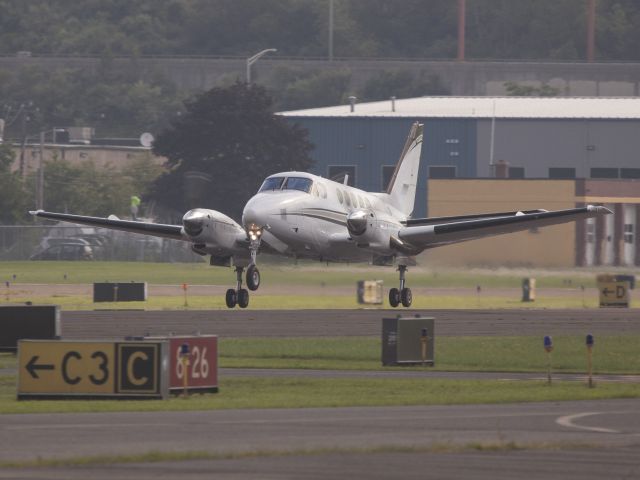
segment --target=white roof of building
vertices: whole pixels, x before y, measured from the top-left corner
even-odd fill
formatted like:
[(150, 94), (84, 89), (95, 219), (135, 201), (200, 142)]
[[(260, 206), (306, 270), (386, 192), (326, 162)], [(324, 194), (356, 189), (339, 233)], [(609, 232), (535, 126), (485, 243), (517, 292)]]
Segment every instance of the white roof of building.
[(308, 117), (363, 117), (460, 118), (555, 118), (563, 119), (582, 118), (617, 119), (640, 119), (640, 97), (592, 97), (588, 98), (568, 97), (417, 97), (419, 98), (395, 99), (395, 111), (392, 111), (392, 100), (363, 103), (356, 103), (353, 113), (349, 104), (329, 107), (280, 112), (283, 116)]

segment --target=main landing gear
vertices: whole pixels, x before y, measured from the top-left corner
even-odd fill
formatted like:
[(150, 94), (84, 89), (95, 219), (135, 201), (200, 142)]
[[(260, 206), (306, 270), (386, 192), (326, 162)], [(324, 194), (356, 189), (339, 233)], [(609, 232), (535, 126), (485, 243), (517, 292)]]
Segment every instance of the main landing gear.
[(394, 308), (399, 306), (401, 302), (404, 307), (410, 307), (412, 303), (412, 293), (410, 288), (405, 287), (405, 277), (407, 266), (405, 265), (398, 265), (399, 279), (400, 283), (399, 288), (391, 288), (389, 291), (389, 300), (390, 306)]
[(225, 297), (227, 308), (233, 308), (237, 305), (241, 308), (246, 308), (249, 303), (249, 290), (255, 291), (259, 288), (261, 279), (259, 270), (256, 265), (256, 258), (260, 243), (259, 234), (254, 239), (252, 235), (250, 247), (251, 262), (247, 268), (246, 277), (246, 283), (248, 290), (242, 288), (242, 276), (245, 268), (237, 265), (235, 269), (237, 278), (236, 285), (236, 289), (228, 289)]

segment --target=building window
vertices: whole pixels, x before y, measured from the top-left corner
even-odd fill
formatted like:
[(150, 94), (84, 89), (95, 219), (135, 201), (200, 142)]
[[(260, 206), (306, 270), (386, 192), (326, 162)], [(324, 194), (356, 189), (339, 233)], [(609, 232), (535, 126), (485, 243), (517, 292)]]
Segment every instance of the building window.
[(619, 173), (617, 168), (594, 167), (596, 168), (591, 168), (591, 178), (619, 178)]
[(510, 178), (525, 178), (525, 168), (523, 167), (509, 167), (508, 172), (509, 179)]
[(396, 167), (393, 165), (383, 165), (382, 168), (382, 190), (380, 191), (386, 192), (394, 172)]
[(595, 243), (595, 225), (592, 223), (587, 223), (586, 230), (587, 234), (586, 237), (587, 243), (591, 244)]
[(624, 242), (629, 244), (633, 244), (633, 237), (634, 225), (632, 224), (625, 224), (624, 227)]
[(328, 166), (328, 178), (339, 183), (344, 183), (345, 175), (348, 175), (348, 186), (355, 186), (356, 180), (356, 166), (333, 166)]
[(620, 171), (620, 176), (621, 178), (632, 179), (636, 179), (640, 178), (640, 168), (621, 168)]
[(553, 167), (548, 169), (549, 175), (548, 173), (549, 178), (556, 179), (572, 179), (576, 178), (576, 169), (569, 167)]
[(456, 178), (456, 166), (429, 166), (429, 178), (440, 179)]

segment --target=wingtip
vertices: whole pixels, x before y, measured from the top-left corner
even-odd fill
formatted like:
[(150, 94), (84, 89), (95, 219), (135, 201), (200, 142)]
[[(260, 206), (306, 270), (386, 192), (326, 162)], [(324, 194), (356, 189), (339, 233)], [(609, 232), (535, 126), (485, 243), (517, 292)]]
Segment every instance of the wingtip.
[(35, 216), (36, 216), (43, 212), (45, 210), (40, 209), (39, 210), (35, 210), (29, 211), (29, 214)]
[(608, 208), (604, 206), (600, 206), (588, 205), (587, 207), (588, 211), (594, 212), (596, 213), (610, 215), (608, 214), (613, 214), (613, 211)]

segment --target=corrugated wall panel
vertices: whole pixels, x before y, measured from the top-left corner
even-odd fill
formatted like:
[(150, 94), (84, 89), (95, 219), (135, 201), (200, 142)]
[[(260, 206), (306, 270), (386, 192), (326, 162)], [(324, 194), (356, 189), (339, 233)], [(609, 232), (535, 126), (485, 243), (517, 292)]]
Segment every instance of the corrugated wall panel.
[[(369, 191), (380, 192), (382, 185), (382, 166), (387, 165), (395, 165), (414, 119), (400, 118), (328, 118), (288, 117), (291, 121), (296, 122), (308, 129), (311, 142), (316, 146), (312, 154), (316, 163), (311, 171), (317, 175), (328, 176), (328, 165), (356, 165), (356, 187)], [(423, 149), (414, 217), (425, 217), (427, 212), (426, 203), (427, 195), (426, 188), (429, 165), (456, 165), (458, 177), (472, 177), (476, 175), (476, 151), (475, 120), (447, 119), (427, 119), (425, 123), (425, 142)], [(450, 140), (457, 139), (457, 143)]]

